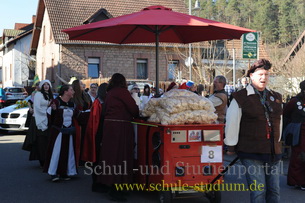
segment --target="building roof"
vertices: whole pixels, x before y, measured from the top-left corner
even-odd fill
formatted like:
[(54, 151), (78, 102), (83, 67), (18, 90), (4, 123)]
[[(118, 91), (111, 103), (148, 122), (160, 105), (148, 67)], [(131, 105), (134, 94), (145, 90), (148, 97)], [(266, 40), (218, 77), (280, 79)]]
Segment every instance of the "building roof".
[[(63, 29), (70, 28), (90, 22), (94, 22), (94, 18), (101, 17), (98, 15), (104, 15), (104, 17), (115, 17), (139, 11), (146, 7), (153, 5), (160, 5), (171, 8), (175, 11), (188, 14), (187, 4), (185, 4), (185, 0), (117, 0), (113, 1), (107, 0), (64, 0), (66, 1), (58, 0), (39, 0), (38, 5), (36, 22), (33, 34), (33, 38), (31, 47), (32, 49), (31, 54), (35, 54), (37, 48), (43, 20), (44, 12), (47, 11), (49, 16), (55, 43), (60, 44), (111, 44), (106, 42), (92, 41), (70, 40), (69, 41), (67, 33), (62, 32)], [(231, 40), (232, 41), (228, 41), (227, 48), (230, 50), (234, 41), (234, 47), (237, 49), (236, 54), (241, 48), (241, 40)], [(260, 57), (269, 58), (265, 50), (264, 46), (260, 43)], [(180, 47), (186, 47), (186, 45), (179, 44)], [(169, 44), (169, 46), (176, 46), (173, 44)], [(167, 43), (161, 43), (167, 46)], [(151, 44), (146, 44), (144, 45), (148, 46)], [(141, 43), (136, 45), (141, 46)], [(155, 46), (153, 43), (151, 46)]]
[(26, 30), (22, 30), (8, 29), (4, 29), (3, 32), (3, 36), (6, 37), (14, 37), (24, 32)]
[[(34, 40), (40, 39), (39, 38), (40, 29), (42, 25), (42, 21), (45, 10), (48, 12), (55, 42), (55, 43), (60, 44), (68, 43), (79, 44), (85, 43), (86, 44), (91, 44), (102, 43), (100, 42), (96, 42), (69, 40), (67, 34), (62, 32), (61, 30), (80, 25), (82, 25), (85, 21), (89, 19), (100, 10), (103, 8), (112, 16), (115, 17), (139, 11), (146, 7), (154, 5), (162, 5), (171, 8), (175, 11), (185, 13), (188, 11), (184, 2), (184, 0), (140, 0), (142, 1), (134, 0), (117, 0), (113, 1), (105, 0), (90, 0), (86, 1), (82, 0), (39, 0), (37, 12), (37, 18), (34, 31)], [(33, 48), (37, 48), (38, 42), (33, 44)]]
[(3, 39), (3, 43), (7, 43), (11, 41), (16, 37), (22, 34), (23, 33), (27, 32), (27, 30), (23, 30), (9, 29), (4, 29), (3, 32), (3, 36), (2, 34)]
[(297, 53), (302, 47), (305, 41), (305, 29), (302, 34), (299, 37), (294, 44), (292, 48), (287, 55), (284, 60), (283, 66), (294, 57)]
[[(32, 33), (33, 29), (34, 23), (30, 24), (27, 24), (26, 29), (24, 30), (11, 30), (7, 29), (3, 30), (8, 32), (4, 32), (3, 36), (4, 40), (6, 36), (7, 37), (9, 36), (5, 34), (10, 34), (10, 39), (7, 41), (3, 40), (3, 43), (5, 43), (5, 46), (9, 46), (16, 41), (21, 39), (26, 36)], [(1, 48), (0, 46), (0, 50), (1, 52), (4, 47), (3, 45)]]

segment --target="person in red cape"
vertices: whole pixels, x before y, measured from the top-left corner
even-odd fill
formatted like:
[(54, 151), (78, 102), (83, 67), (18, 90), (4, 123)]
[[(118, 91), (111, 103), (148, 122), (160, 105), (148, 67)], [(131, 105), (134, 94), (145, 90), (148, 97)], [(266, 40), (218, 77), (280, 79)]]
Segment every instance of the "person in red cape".
[[(83, 147), (83, 151), (81, 159), (84, 161), (92, 162), (93, 169), (97, 164), (98, 159), (99, 161), (100, 146), (102, 137), (104, 120), (105, 111), (105, 107), (104, 102), (106, 97), (106, 93), (107, 83), (102, 83), (99, 87), (97, 92), (97, 96), (91, 108), (90, 114), (86, 130), (86, 135), (84, 138)], [(96, 174), (92, 172), (92, 192), (104, 192), (108, 189), (104, 185), (96, 183)]]
[(103, 123), (103, 119), (102, 110), (104, 107), (104, 102), (106, 97), (106, 93), (107, 83), (102, 83), (99, 87), (98, 89), (97, 96), (91, 108), (89, 117), (86, 130), (86, 135), (84, 139), (84, 142), (83, 153), (81, 157), (82, 161), (96, 162), (99, 155), (97, 152), (99, 149), (100, 142), (102, 135)]

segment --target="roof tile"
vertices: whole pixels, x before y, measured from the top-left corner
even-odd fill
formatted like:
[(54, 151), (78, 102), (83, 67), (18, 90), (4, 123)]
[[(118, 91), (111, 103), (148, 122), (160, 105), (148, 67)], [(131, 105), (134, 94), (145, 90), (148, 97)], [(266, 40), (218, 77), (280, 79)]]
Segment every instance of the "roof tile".
[(7, 37), (14, 37), (24, 32), (26, 30), (22, 30), (8, 29), (4, 29), (3, 31), (3, 35)]
[(101, 43), (99, 42), (77, 41), (68, 39), (68, 34), (61, 32), (61, 30), (80, 25), (87, 19), (100, 9), (103, 8), (107, 10), (111, 15), (115, 17), (139, 11), (146, 7), (154, 5), (162, 5), (171, 8), (175, 11), (185, 13), (188, 11), (184, 2), (184, 0), (123, 0), (86, 0), (88, 1), (80, 0), (45, 0), (46, 9), (49, 15), (54, 37), (56, 43), (73, 43), (78, 44), (82, 43), (91, 44)]

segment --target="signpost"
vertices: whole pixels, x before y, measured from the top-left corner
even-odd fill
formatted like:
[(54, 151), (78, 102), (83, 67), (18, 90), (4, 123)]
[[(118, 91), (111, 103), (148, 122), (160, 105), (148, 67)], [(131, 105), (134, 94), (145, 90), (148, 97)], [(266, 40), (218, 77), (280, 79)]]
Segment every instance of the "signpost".
[(259, 37), (257, 32), (253, 32), (251, 33), (247, 33), (242, 35), (242, 46), (243, 44), (242, 51), (242, 58), (247, 59), (258, 59), (259, 52), (258, 51), (258, 47)]
[(192, 57), (187, 57), (185, 61), (185, 65), (188, 67), (191, 67), (193, 63), (194, 62)]

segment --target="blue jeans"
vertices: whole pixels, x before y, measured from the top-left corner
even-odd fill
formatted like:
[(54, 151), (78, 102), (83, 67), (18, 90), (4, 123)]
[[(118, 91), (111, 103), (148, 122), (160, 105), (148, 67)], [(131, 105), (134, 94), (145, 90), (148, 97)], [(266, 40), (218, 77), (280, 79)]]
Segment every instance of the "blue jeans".
[(262, 161), (251, 159), (240, 159), (246, 170), (246, 177), (248, 185), (250, 192), (250, 197), (251, 203), (265, 203), (263, 202), (272, 203), (278, 203), (280, 200), (280, 188), (279, 184), (280, 170), (280, 161), (270, 163), (266, 163)]

